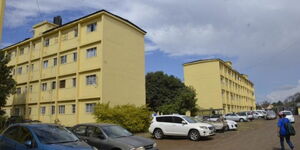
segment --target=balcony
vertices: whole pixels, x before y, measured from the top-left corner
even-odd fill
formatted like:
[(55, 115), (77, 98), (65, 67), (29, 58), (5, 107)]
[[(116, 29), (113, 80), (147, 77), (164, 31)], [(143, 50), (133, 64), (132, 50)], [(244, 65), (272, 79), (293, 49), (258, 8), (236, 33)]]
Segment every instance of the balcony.
[(37, 92), (31, 92), (33, 93), (29, 93), (29, 96), (27, 102), (30, 103), (37, 103), (39, 98), (39, 93)]
[(52, 45), (47, 46), (49, 47), (44, 47), (43, 52), (43, 56), (46, 56), (51, 55), (57, 53), (58, 49), (58, 44), (54, 44)]
[(55, 90), (51, 90), (43, 91), (41, 93), (41, 98), (40, 102), (44, 102), (55, 101), (57, 98), (56, 94), (56, 90), (54, 89)]
[(26, 96), (27, 92), (24, 93), (15, 95), (14, 99), (13, 100), (12, 104), (15, 105), (25, 104), (26, 102)]
[(40, 72), (37, 70), (33, 70), (35, 71), (31, 72), (30, 77), (30, 81), (32, 81), (39, 80), (40, 76)]
[(19, 55), (18, 60), (19, 65), (21, 63), (23, 63), (29, 60), (29, 53), (26, 53), (22, 55)]
[(76, 98), (76, 89), (75, 87), (73, 88), (60, 88), (58, 92), (59, 92), (58, 95), (58, 100), (72, 100)]
[(77, 67), (75, 62), (70, 62), (72, 63), (62, 64), (60, 65), (59, 72), (60, 75), (64, 75), (69, 74), (76, 73)]
[(16, 77), (17, 81), (16, 79), (17, 83), (24, 83), (28, 81), (28, 73), (23, 73), (25, 74), (21, 74), (17, 75), (17, 79)]
[(55, 77), (57, 74), (57, 68), (55, 67), (49, 67), (47, 68), (42, 70), (42, 78), (48, 78)]
[(78, 38), (73, 38), (71, 39), (63, 40), (61, 43), (61, 51), (69, 50), (70, 49), (77, 48), (78, 40)]

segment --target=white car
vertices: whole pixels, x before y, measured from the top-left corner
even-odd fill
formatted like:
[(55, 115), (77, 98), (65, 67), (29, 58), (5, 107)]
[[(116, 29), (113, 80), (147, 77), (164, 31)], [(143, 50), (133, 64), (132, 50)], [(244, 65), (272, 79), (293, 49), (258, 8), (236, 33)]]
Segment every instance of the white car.
[(227, 123), (229, 131), (230, 130), (236, 130), (238, 126), (237, 122), (230, 120), (225, 120), (226, 124)]
[(264, 118), (264, 115), (262, 113), (255, 111), (253, 113), (254, 118), (257, 118), (255, 119), (260, 118)]
[(231, 113), (233, 114), (227, 114), (223, 117), (227, 120), (230, 120), (242, 122), (249, 121), (248, 117), (246, 116), (241, 116), (237, 114)]
[(287, 117), (291, 123), (294, 123), (295, 121), (294, 117), (291, 111), (285, 111), (287, 110), (281, 112), (286, 115), (286, 119)]
[(261, 116), (262, 114), (264, 119), (266, 116), (266, 111), (264, 110), (258, 110), (254, 111), (257, 112), (261, 114)]
[(213, 126), (209, 124), (205, 123), (198, 123), (197, 121), (190, 117), (182, 115), (160, 115), (162, 116), (157, 116), (153, 118), (152, 122), (149, 128), (149, 132), (157, 139), (161, 139), (165, 136), (185, 136), (189, 138), (191, 140), (196, 141), (200, 139), (200, 137), (207, 137), (211, 136), (215, 134), (215, 130)]

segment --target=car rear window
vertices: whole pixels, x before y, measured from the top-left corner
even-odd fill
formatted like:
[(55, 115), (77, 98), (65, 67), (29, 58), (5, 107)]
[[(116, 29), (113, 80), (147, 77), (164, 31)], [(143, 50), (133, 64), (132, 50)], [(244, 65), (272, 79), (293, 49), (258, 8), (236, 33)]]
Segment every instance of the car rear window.
[(172, 123), (173, 121), (172, 122), (172, 117), (156, 117), (156, 121), (159, 122), (167, 122)]

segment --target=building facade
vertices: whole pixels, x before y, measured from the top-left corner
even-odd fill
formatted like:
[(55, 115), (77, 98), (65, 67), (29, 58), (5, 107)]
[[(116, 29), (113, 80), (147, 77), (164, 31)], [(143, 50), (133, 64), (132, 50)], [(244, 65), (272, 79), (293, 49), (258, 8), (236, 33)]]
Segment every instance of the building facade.
[(1, 44), (2, 36), (2, 28), (4, 23), (3, 19), (4, 21), (4, 14), (5, 10), (4, 12), (5, 8), (5, 1), (7, 0), (1, 0), (0, 3), (0, 42)]
[(184, 64), (184, 81), (187, 86), (192, 86), (195, 90), (197, 94), (197, 104), (201, 110), (210, 110), (208, 109), (222, 110), (222, 113), (237, 112), (251, 110), (255, 110), (256, 106), (256, 103), (254, 91), (254, 87), (253, 83), (249, 80), (247, 75), (241, 74), (232, 68), (232, 64), (230, 61), (226, 62), (220, 59), (211, 59), (209, 60), (202, 60), (190, 62)]
[(95, 120), (92, 114), (96, 104), (109, 102), (111, 105), (134, 104), (138, 106), (145, 104), (144, 42), (144, 36), (146, 32), (128, 21), (120, 17), (103, 10), (102, 10), (70, 22), (63, 25), (59, 25), (47, 22), (41, 22), (33, 27), (34, 33), (33, 37), (3, 49), (11, 58), (9, 65), (14, 67), (12, 72), (13, 78), (17, 81), (16, 94), (10, 96), (4, 109), (8, 115), (20, 115), (33, 120), (38, 120), (49, 123), (58, 122), (62, 124), (70, 126), (79, 123), (94, 122)]

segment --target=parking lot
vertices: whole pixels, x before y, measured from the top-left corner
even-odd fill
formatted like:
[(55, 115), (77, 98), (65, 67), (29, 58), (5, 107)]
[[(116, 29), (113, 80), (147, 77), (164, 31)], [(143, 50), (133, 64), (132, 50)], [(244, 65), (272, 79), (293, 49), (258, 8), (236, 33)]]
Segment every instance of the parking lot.
[[(214, 136), (208, 139), (202, 139), (196, 142), (191, 141), (185, 138), (175, 138), (171, 137), (160, 140), (156, 140), (159, 150), (199, 150), (201, 149), (206, 150), (210, 149), (215, 150), (279, 150), (280, 146), (279, 143), (279, 139), (277, 136), (277, 125), (276, 127), (277, 120), (256, 120), (251, 122), (239, 123), (239, 129), (236, 131), (231, 131), (223, 133), (218, 133)], [(300, 136), (298, 132), (297, 135), (291, 138), (296, 148), (300, 145)], [(296, 123), (294, 124), (295, 130), (300, 132), (300, 117), (295, 115)], [(143, 136), (149, 136), (148, 134)]]

